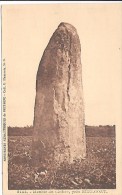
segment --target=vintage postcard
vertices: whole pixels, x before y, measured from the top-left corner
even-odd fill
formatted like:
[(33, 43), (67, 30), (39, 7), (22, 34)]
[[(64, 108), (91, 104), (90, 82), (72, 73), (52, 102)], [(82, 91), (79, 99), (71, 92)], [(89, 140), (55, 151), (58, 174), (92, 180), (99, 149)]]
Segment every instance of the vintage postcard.
[(1, 23), (2, 66), (2, 147), (3, 195), (34, 194), (67, 194), (71, 195), (90, 194), (95, 194), (122, 195), (122, 155), (121, 151), (122, 147), (122, 113), (121, 111), (122, 105), (122, 3), (72, 3), (24, 4), (1, 5)]

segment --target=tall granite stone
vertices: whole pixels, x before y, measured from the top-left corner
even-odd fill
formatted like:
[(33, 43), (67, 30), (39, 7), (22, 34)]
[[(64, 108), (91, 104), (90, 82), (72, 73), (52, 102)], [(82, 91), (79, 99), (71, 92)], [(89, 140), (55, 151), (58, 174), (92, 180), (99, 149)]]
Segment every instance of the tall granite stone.
[(84, 111), (83, 94), (82, 77), (81, 54), (81, 50), (80, 41), (76, 29), (71, 24), (65, 23), (61, 23), (56, 30), (52, 36), (44, 52), (41, 60), (39, 66), (36, 79), (36, 95), (34, 113), (34, 123), (33, 144), (32, 144), (34, 163), (38, 164), (42, 161), (51, 156), (51, 158), (59, 162), (67, 161), (70, 163), (77, 159), (81, 159), (85, 157), (86, 153), (85, 127), (84, 120)]

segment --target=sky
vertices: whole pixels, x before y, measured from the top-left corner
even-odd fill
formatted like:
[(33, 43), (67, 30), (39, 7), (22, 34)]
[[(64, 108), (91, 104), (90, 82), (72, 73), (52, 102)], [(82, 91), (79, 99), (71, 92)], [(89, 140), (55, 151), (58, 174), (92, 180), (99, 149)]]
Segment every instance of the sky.
[(77, 30), (81, 44), (81, 58), (83, 73), (82, 71), (85, 107), (85, 121), (86, 125), (113, 125), (117, 123), (119, 112), (120, 114), (121, 94), (121, 79), (122, 49), (122, 24), (121, 20), (122, 16), (122, 4), (116, 3), (104, 4), (59, 4), (37, 5), (4, 5), (2, 8), (2, 57), (5, 58), (7, 71), (7, 94), (6, 92), (7, 100), (7, 126), (25, 126), (33, 124), (34, 111), (36, 79), (36, 75), (41, 58), (45, 48), (47, 45), (53, 33), (61, 22), (66, 22), (72, 24)]

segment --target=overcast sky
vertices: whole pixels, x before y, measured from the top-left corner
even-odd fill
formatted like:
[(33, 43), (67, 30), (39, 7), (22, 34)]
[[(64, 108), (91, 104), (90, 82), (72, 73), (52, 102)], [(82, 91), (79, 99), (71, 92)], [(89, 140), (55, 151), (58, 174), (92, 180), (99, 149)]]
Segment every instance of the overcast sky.
[(61, 22), (68, 22), (75, 26), (79, 35), (81, 44), (81, 58), (83, 70), (83, 82), (85, 106), (85, 120), (87, 125), (111, 125), (116, 124), (120, 110), (121, 76), (122, 50), (122, 24), (121, 20), (122, 16), (122, 4), (110, 4), (76, 4), (38, 5), (19, 5), (3, 6), (2, 15), (3, 58), (6, 58), (7, 76), (7, 117), (8, 125), (13, 126), (24, 126), (33, 124), (34, 110), (35, 93), (36, 75), (39, 63), (41, 59), (44, 50), (51, 36)]

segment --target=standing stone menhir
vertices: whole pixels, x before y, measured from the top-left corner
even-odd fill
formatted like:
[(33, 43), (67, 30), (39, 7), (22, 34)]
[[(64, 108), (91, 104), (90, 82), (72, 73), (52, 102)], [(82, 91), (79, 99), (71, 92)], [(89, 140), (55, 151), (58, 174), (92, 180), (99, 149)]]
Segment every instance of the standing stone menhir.
[(82, 77), (81, 52), (80, 41), (76, 30), (73, 26), (67, 23), (61, 23), (56, 30), (52, 36), (45, 50), (41, 60), (39, 66), (36, 79), (36, 95), (34, 113), (34, 127), (32, 149), (33, 149), (32, 153), (35, 165), (50, 158), (60, 163), (64, 161), (71, 163), (76, 159), (81, 159), (85, 157), (86, 153), (85, 129), (84, 118), (84, 109), (83, 96)]

